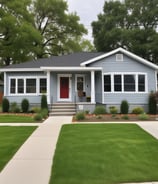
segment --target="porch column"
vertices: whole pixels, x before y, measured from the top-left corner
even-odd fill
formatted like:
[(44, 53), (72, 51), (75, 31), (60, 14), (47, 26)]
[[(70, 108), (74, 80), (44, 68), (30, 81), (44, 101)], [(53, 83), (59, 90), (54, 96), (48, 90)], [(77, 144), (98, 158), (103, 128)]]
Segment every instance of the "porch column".
[(95, 74), (94, 76), (95, 72), (93, 71), (91, 71), (91, 103), (95, 103)]
[(50, 93), (50, 71), (47, 71), (47, 103), (50, 104), (51, 104)]
[[(7, 90), (6, 85), (7, 84), (6, 77), (6, 72), (4, 72), (4, 96), (8, 95), (7, 94)], [(10, 86), (9, 87), (10, 89)], [(9, 89), (8, 88), (8, 90), (9, 90)]]

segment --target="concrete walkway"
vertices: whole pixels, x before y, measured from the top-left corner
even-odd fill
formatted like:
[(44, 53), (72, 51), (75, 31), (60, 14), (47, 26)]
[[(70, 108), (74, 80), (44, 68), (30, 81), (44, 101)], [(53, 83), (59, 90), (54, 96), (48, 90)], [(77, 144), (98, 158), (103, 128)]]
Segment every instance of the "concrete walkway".
[[(58, 116), (56, 117), (49, 117), (44, 123), (40, 124), (18, 124), (20, 123), (14, 124), (0, 124), (0, 126), (39, 126), (37, 129), (23, 145), (15, 155), (12, 160), (11, 160), (0, 174), (0, 184), (48, 184), (50, 177), (53, 158), (57, 140), (62, 125), (71, 123), (72, 117), (70, 116)], [(145, 122), (132, 122), (137, 124), (149, 133), (158, 139), (158, 121), (152, 122), (147, 121)], [(146, 183), (138, 183), (141, 184), (158, 184), (158, 182), (148, 182)], [(126, 123), (131, 123), (130, 121)], [(133, 182), (129, 184), (134, 184)]]
[[(63, 124), (67, 124), (71, 123), (73, 117), (69, 116), (65, 116), (67, 117), (61, 116), (62, 117), (57, 116), (59, 117), (49, 117), (45, 122), (40, 125), (37, 129), (23, 145), (15, 155), (13, 158), (6, 166), (0, 174), (0, 184), (48, 184), (49, 182), (51, 172), (52, 162), (56, 145), (56, 144), (61, 127)], [(12, 126), (16, 126), (16, 124), (12, 124)]]

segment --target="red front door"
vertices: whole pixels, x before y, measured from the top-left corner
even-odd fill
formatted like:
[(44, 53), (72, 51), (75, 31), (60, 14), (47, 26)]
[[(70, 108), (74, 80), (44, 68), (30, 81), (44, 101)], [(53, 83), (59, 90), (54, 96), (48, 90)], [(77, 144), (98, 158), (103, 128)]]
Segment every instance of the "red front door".
[(62, 98), (66, 99), (64, 98), (69, 98), (69, 77), (60, 77), (60, 96), (61, 100)]

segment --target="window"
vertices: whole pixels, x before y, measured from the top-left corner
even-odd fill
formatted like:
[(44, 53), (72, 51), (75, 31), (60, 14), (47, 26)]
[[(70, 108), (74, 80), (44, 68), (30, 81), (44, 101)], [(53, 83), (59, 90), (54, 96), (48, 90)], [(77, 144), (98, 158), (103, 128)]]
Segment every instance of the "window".
[(122, 76), (120, 75), (114, 75), (114, 91), (118, 92), (122, 91)]
[(85, 77), (82, 75), (78, 75), (76, 79), (76, 90), (79, 91), (84, 91), (85, 89), (85, 85), (84, 87), (85, 83)]
[(24, 79), (18, 79), (18, 85), (17, 83), (18, 89), (18, 93), (24, 93)]
[(111, 75), (105, 75), (104, 78), (104, 92), (111, 92)]
[(127, 92), (134, 92), (135, 90), (135, 75), (124, 75), (124, 91)]
[(111, 92), (115, 93), (120, 92), (146, 92), (147, 89), (146, 82), (147, 79), (146, 74), (131, 73), (133, 74), (120, 73), (116, 74), (112, 73), (110, 74), (105, 74), (104, 77), (104, 92)]
[(36, 79), (26, 79), (26, 93), (36, 93)]
[(10, 92), (11, 94), (15, 94), (16, 92), (16, 79), (11, 79), (10, 82)]
[(145, 75), (138, 75), (138, 91), (141, 92), (145, 92)]
[(47, 91), (47, 80), (43, 78), (41, 78), (40, 81), (40, 93), (46, 93)]

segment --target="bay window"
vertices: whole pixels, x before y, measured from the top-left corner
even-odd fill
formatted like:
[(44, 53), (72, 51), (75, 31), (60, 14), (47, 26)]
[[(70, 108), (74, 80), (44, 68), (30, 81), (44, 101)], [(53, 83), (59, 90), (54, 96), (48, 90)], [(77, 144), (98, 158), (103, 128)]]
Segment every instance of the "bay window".
[(118, 73), (116, 74), (113, 73), (109, 74), (105, 74), (104, 77), (104, 92), (111, 92), (115, 93), (122, 92), (147, 92), (146, 80), (147, 80), (146, 74), (132, 73)]

